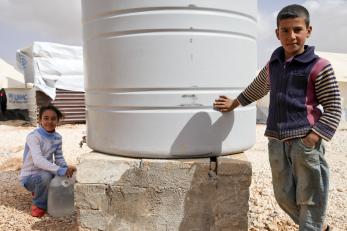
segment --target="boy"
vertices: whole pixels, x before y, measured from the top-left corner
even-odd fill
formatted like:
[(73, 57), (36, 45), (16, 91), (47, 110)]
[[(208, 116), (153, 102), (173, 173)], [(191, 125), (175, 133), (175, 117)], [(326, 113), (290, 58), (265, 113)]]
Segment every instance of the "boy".
[[(231, 111), (240, 105), (245, 106), (263, 97), (270, 91), (269, 114), (265, 134), (269, 139), (269, 157), (272, 174), (272, 178), (275, 197), (281, 208), (298, 224), (301, 231), (311, 231), (332, 230), (328, 225), (323, 225), (327, 203), (328, 191), (329, 170), (324, 155), (325, 149), (321, 139), (329, 141), (333, 136), (340, 121), (341, 113), (340, 93), (332, 67), (328, 61), (315, 55), (313, 47), (305, 45), (306, 39), (310, 36), (312, 29), (307, 9), (299, 5), (290, 5), (285, 7), (278, 13), (276, 35), (282, 45), (273, 52), (270, 60), (255, 79), (235, 100), (222, 96), (214, 102), (214, 107), (221, 112)], [(323, 107), (323, 112), (319, 109), (318, 105)]]

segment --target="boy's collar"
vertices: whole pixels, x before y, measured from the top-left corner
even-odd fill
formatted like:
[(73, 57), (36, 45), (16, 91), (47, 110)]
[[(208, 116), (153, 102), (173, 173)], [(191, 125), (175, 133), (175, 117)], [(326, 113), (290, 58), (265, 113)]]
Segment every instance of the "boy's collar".
[[(314, 53), (315, 48), (316, 47), (312, 46), (305, 45), (305, 49), (303, 53), (295, 56), (293, 57), (292, 61), (297, 61), (301, 63), (305, 63), (310, 62), (314, 59), (319, 57)], [(278, 47), (273, 53), (270, 59), (270, 63), (274, 61), (274, 60), (278, 60), (282, 62), (283, 62), (287, 61), (284, 58), (284, 51), (283, 47)]]

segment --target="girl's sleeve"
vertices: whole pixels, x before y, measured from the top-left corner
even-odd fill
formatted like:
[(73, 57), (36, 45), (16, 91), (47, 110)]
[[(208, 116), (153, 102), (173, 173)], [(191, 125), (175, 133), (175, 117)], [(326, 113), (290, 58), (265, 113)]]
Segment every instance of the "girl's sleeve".
[(54, 161), (56, 165), (63, 167), (67, 167), (67, 164), (64, 158), (62, 150), (62, 139), (60, 136), (57, 143), (57, 148), (55, 153), (54, 154)]
[(270, 85), (268, 73), (268, 65), (266, 65), (259, 73), (258, 75), (253, 81), (237, 98), (237, 99), (243, 107), (244, 106), (245, 106), (260, 99), (266, 95), (269, 91), (270, 89)]
[[(41, 150), (40, 142), (40, 138), (37, 136), (33, 134), (34, 135), (29, 135), (27, 138), (27, 144), (31, 154), (34, 165), (39, 168), (54, 173), (52, 174), (56, 174), (61, 175), (65, 169), (61, 169), (58, 165), (52, 163), (45, 158), (44, 158), (43, 154)], [(66, 171), (67, 170), (65, 170), (64, 175)]]

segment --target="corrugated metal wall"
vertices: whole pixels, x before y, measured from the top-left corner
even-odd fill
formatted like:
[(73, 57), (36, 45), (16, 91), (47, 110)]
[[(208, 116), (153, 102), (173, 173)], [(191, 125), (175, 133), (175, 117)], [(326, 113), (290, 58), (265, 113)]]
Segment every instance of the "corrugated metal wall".
[(85, 92), (69, 91), (60, 89), (56, 89), (56, 98), (52, 102), (52, 99), (40, 91), (36, 91), (36, 99), (38, 111), (41, 105), (47, 105), (49, 102), (56, 106), (61, 110), (64, 115), (64, 119), (60, 122), (62, 124), (85, 123)]

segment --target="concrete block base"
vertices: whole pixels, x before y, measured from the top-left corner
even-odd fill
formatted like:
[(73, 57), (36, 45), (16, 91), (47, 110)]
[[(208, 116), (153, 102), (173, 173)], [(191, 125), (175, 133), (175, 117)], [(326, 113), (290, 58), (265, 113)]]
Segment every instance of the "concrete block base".
[(251, 165), (243, 153), (212, 158), (163, 160), (164, 159), (139, 159), (127, 158), (92, 152), (81, 157), (78, 162), (77, 169), (77, 182), (75, 186), (75, 201), (79, 216), (79, 226), (85, 230), (96, 230), (139, 231), (148, 230), (155, 231), (160, 230), (167, 231), (171, 230), (192, 231), (248, 230), (248, 214), (249, 187), (251, 183)]

